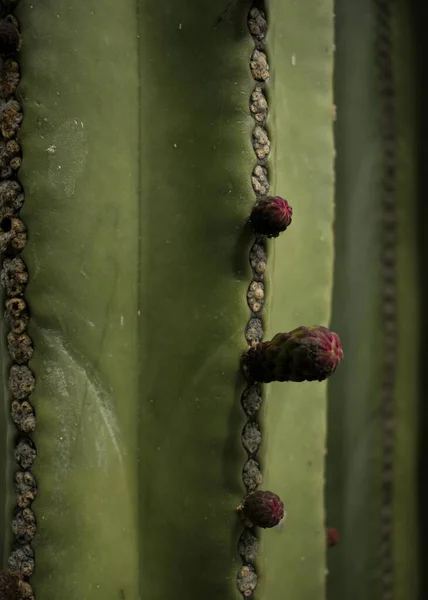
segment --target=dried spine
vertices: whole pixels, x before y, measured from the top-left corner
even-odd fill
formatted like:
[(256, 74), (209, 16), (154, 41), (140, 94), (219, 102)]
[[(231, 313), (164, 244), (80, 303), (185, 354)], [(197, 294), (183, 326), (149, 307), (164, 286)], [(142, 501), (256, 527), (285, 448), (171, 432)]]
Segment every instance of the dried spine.
[[(269, 67), (264, 48), (267, 26), (266, 18), (263, 12), (254, 6), (248, 14), (248, 27), (255, 45), (250, 60), (250, 71), (256, 83), (250, 97), (250, 113), (254, 120), (254, 126), (252, 134), (252, 143), (255, 154), (256, 164), (251, 175), (252, 186), (256, 197), (256, 202), (266, 197), (269, 192), (268, 172), (265, 164), (270, 151), (270, 142), (266, 126), (266, 122), (268, 106), (264, 92), (264, 87), (269, 75)], [(261, 443), (261, 433), (258, 421), (258, 414), (262, 404), (262, 390), (260, 384), (247, 385), (241, 397), (241, 404), (247, 418), (242, 434), (242, 443), (248, 455), (248, 459), (243, 467), (242, 477), (247, 494), (256, 490), (263, 481), (257, 456)], [(245, 339), (249, 347), (263, 340), (264, 333), (261, 315), (264, 305), (265, 296), (264, 277), (266, 266), (266, 256), (265, 239), (261, 236), (256, 236), (249, 257), (252, 273), (252, 278), (247, 293), (247, 299), (250, 315), (245, 332)], [(255, 564), (258, 548), (258, 539), (253, 525), (246, 521), (243, 533), (239, 538), (238, 551), (243, 562), (237, 576), (237, 588), (244, 598), (252, 598), (257, 584), (257, 575)]]
[(392, 44), (391, 0), (375, 0), (377, 35), (377, 47), (380, 90), (380, 132), (383, 148), (383, 156), (381, 190), (381, 269), (382, 291), (383, 341), (383, 373), (381, 395), (382, 456), (381, 491), (381, 528), (380, 561), (382, 593), (382, 600), (392, 600), (394, 596), (393, 531), (393, 504), (395, 417), (395, 375), (397, 363), (397, 349), (399, 345), (397, 334), (396, 251), (397, 239), (396, 176), (396, 142), (394, 81), (391, 52)]
[(23, 296), (28, 282), (28, 274), (26, 266), (20, 255), (26, 244), (27, 238), (26, 228), (19, 216), (24, 200), (24, 192), (17, 178), (21, 162), (21, 149), (17, 138), (22, 120), (22, 107), (14, 95), (19, 83), (19, 64), (15, 55), (21, 45), (18, 21), (7, 13), (17, 5), (16, 1), (0, 0), (0, 75), (0, 249), (2, 265), (0, 278), (5, 297), (5, 323), (8, 329), (7, 343), (11, 362), (8, 385), (11, 393), (11, 415), (19, 433), (14, 453), (18, 468), (14, 475), (14, 487), (16, 495), (16, 505), (11, 526), (15, 538), (8, 567), (20, 577), (21, 597), (34, 598), (33, 591), (27, 581), (34, 571), (34, 554), (31, 544), (37, 529), (36, 517), (31, 507), (37, 495), (37, 482), (31, 469), (36, 458), (36, 449), (29, 435), (35, 430), (36, 422), (35, 412), (29, 397), (35, 386), (35, 378), (28, 364), (33, 352), (32, 340), (27, 332), (28, 320), (28, 308)]

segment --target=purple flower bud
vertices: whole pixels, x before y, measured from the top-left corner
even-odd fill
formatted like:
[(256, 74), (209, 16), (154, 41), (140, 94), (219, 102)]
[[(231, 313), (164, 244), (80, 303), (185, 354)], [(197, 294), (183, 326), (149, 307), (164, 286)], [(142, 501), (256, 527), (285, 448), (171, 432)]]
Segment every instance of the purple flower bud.
[(245, 516), (256, 526), (263, 528), (272, 528), (279, 524), (284, 517), (285, 512), (283, 503), (277, 495), (269, 491), (264, 491), (258, 490), (249, 494), (245, 499), (242, 506), (242, 510)]
[(251, 348), (243, 355), (242, 363), (244, 372), (249, 380), (267, 383), (273, 381), (291, 381), (295, 382), (310, 381), (323, 381), (335, 371), (343, 356), (343, 350), (338, 335), (327, 328), (322, 326), (315, 326), (307, 327), (301, 326), (288, 333), (279, 333), (270, 341), (262, 342)]
[(286, 200), (278, 196), (274, 197), (268, 197), (257, 202), (253, 207), (250, 218), (250, 222), (256, 234), (264, 235), (270, 238), (277, 237), (281, 232), (285, 231), (292, 221), (292, 209)]

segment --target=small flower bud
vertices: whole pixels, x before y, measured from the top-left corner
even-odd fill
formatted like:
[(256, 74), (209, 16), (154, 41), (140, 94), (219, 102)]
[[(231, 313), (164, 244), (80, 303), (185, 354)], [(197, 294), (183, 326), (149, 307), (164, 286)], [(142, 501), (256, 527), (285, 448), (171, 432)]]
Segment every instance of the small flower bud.
[(285, 231), (292, 221), (292, 209), (286, 200), (278, 196), (274, 197), (268, 197), (257, 202), (253, 207), (250, 218), (250, 222), (256, 234), (264, 235), (270, 238), (277, 237), (281, 232)]
[(242, 505), (242, 510), (245, 516), (256, 526), (263, 528), (271, 528), (277, 526), (284, 517), (285, 513), (283, 503), (277, 495), (269, 491), (264, 491), (258, 490), (249, 494), (245, 499)]

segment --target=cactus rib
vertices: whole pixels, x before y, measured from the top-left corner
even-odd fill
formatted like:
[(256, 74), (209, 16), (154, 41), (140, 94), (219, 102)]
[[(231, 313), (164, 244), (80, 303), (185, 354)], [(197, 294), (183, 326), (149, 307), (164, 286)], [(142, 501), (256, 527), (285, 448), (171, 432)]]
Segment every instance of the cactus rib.
[[(249, 100), (250, 113), (255, 121), (252, 138), (254, 151), (256, 156), (256, 164), (253, 170), (252, 183), (257, 202), (266, 197), (269, 187), (265, 164), (269, 154), (270, 144), (265, 124), (268, 108), (264, 88), (265, 82), (257, 81), (254, 71), (258, 63), (254, 59), (255, 53), (265, 61), (264, 44), (267, 28), (265, 13), (252, 5), (248, 14), (248, 27), (255, 46), (250, 62), (250, 69), (256, 83)], [(262, 390), (258, 384), (246, 385), (241, 397), (241, 403), (247, 419), (242, 435), (242, 443), (248, 455), (242, 474), (244, 484), (247, 494), (254, 492), (263, 480), (257, 455), (262, 441), (258, 421), (258, 413), (262, 405)], [(245, 332), (246, 343), (250, 346), (263, 340), (263, 323), (261, 317), (264, 304), (264, 274), (266, 266), (266, 253), (264, 237), (256, 235), (248, 257), (252, 271), (252, 279), (247, 291), (247, 303), (250, 310), (250, 315)], [(238, 571), (237, 583), (238, 589), (245, 598), (253, 593), (257, 585), (256, 556), (258, 543), (252, 523), (246, 523), (238, 544), (238, 550), (244, 565)], [(253, 174), (258, 171), (263, 177), (263, 187), (259, 185), (259, 181)], [(260, 151), (259, 139), (264, 139), (264, 151)]]
[[(34, 555), (31, 545), (37, 529), (36, 518), (32, 505), (37, 495), (37, 482), (32, 470), (36, 452), (31, 436), (36, 428), (35, 410), (29, 397), (34, 390), (35, 384), (34, 376), (28, 365), (33, 353), (33, 342), (27, 331), (29, 322), (25, 291), (28, 280), (27, 267), (20, 255), (27, 242), (26, 228), (19, 215), (24, 202), (24, 192), (17, 178), (21, 163), (21, 149), (17, 140), (22, 120), (22, 108), (15, 95), (19, 80), (19, 65), (15, 57), (21, 46), (19, 23), (13, 15), (5, 15), (0, 22), (0, 52), (8, 58), (1, 60), (1, 78), (2, 82), (0, 116), (2, 154), (0, 200), (0, 247), (3, 261), (1, 275), (1, 281), (6, 299), (4, 317), (9, 331), (7, 338), (9, 355), (12, 363), (9, 374), (9, 389), (12, 396), (11, 417), (19, 433), (14, 455), (19, 469), (14, 474), (15, 504), (11, 526), (14, 537), (11, 554), (8, 561), (9, 567), (20, 579), (20, 595), (24, 598), (33, 597), (33, 592), (28, 580), (34, 568)], [(31, 560), (26, 562), (23, 555), (31, 555)]]
[(383, 341), (384, 346), (383, 359), (383, 372), (381, 392), (381, 428), (382, 434), (381, 483), (380, 548), (382, 599), (391, 600), (394, 595), (393, 524), (395, 413), (395, 393), (398, 343), (397, 336), (396, 256), (397, 234), (396, 203), (396, 159), (395, 91), (391, 51), (392, 43), (391, 4), (390, 0), (375, 0), (375, 7), (377, 38), (377, 54), (379, 75), (380, 111), (380, 134), (383, 147), (383, 163), (381, 167), (381, 200), (382, 222), (381, 240)]

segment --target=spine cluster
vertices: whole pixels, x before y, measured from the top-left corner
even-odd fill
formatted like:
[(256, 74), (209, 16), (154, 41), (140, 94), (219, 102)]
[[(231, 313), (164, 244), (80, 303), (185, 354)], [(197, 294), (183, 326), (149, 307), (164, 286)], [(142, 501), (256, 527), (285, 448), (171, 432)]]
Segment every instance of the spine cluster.
[[(250, 97), (250, 112), (254, 120), (254, 128), (252, 134), (252, 144), (257, 159), (252, 175), (252, 186), (258, 203), (269, 195), (269, 183), (266, 162), (270, 152), (270, 143), (266, 125), (267, 112), (268, 108), (264, 88), (269, 75), (269, 67), (264, 49), (267, 30), (267, 22), (264, 13), (256, 8), (251, 8), (248, 18), (248, 26), (255, 46), (250, 59), (250, 71), (256, 83)], [(249, 457), (243, 467), (242, 475), (247, 494), (255, 491), (263, 481), (257, 456), (261, 443), (261, 432), (257, 418), (262, 402), (262, 391), (259, 383), (247, 385), (242, 395), (241, 403), (247, 419), (242, 435), (242, 443)], [(265, 298), (264, 277), (266, 266), (265, 236), (257, 235), (251, 249), (249, 258), (252, 271), (252, 279), (247, 292), (247, 301), (250, 313), (245, 332), (245, 338), (249, 347), (262, 341), (264, 336), (262, 314)], [(258, 546), (258, 541), (253, 524), (248, 521), (240, 538), (238, 548), (243, 564), (238, 573), (237, 581), (238, 589), (245, 598), (251, 598), (257, 585), (257, 574), (255, 568)]]
[(31, 543), (36, 533), (36, 517), (31, 506), (37, 495), (37, 482), (32, 470), (36, 455), (35, 445), (31, 438), (36, 426), (36, 416), (30, 397), (35, 387), (35, 378), (28, 364), (33, 352), (32, 340), (28, 334), (29, 312), (25, 297), (28, 275), (27, 267), (21, 256), (27, 241), (27, 229), (19, 215), (25, 198), (18, 176), (21, 163), (21, 150), (18, 138), (23, 116), (21, 104), (15, 95), (20, 81), (20, 69), (17, 57), (21, 44), (19, 23), (11, 13), (17, 4), (17, 0), (2, 0), (0, 4), (0, 249), (2, 265), (0, 279), (5, 300), (4, 314), (7, 331), (7, 343), (10, 360), (8, 384), (10, 395), (11, 416), (17, 430), (14, 453), (17, 465), (14, 475), (14, 485), (16, 500), (12, 523), (14, 541), (8, 569), (19, 576), (20, 596), (26, 598), (33, 598), (33, 592), (28, 581), (34, 570), (34, 554)]

